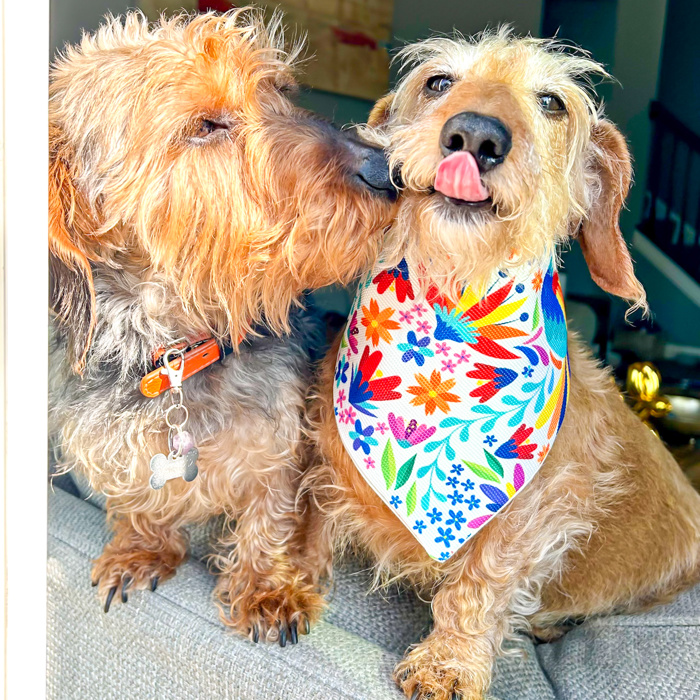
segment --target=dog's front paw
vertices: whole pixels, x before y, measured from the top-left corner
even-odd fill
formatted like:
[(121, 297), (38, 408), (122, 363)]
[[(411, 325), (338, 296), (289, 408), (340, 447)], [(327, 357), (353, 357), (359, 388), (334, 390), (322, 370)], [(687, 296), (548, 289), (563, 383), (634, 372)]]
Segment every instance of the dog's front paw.
[(308, 634), (312, 623), (319, 618), (325, 606), (324, 598), (311, 586), (298, 581), (284, 585), (274, 590), (266, 590), (262, 581), (258, 586), (253, 581), (242, 587), (238, 578), (230, 574), (221, 574), (215, 592), (221, 612), (221, 618), (224, 623), (255, 642), (261, 641), (278, 642), (283, 648), (289, 641), (292, 645), (297, 643), (299, 634)]
[(127, 603), (129, 592), (138, 589), (149, 589), (154, 592), (159, 583), (173, 576), (177, 568), (186, 557), (186, 551), (181, 548), (155, 550), (142, 548), (121, 548), (110, 543), (105, 548), (102, 554), (94, 563), (92, 571), (92, 585), (98, 587), (98, 594), (104, 605), (105, 612), (109, 611), (115, 597), (123, 603)]
[(491, 660), (473, 652), (468, 642), (458, 637), (437, 635), (433, 633), (404, 657), (395, 669), (394, 676), (397, 683), (409, 700), (483, 700), (490, 685), (491, 675)]

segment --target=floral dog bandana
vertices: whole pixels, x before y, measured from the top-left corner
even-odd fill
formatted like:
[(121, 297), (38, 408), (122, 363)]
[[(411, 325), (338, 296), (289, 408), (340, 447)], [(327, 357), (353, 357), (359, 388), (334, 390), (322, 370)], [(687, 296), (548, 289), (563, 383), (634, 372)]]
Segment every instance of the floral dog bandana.
[(423, 297), (404, 260), (393, 270), (374, 269), (360, 284), (341, 342), (335, 376), (334, 393), (336, 421), (342, 441), (361, 474), (434, 559), (447, 560), (533, 478), (543, 462), (563, 422), (568, 394), (567, 334), (562, 292), (554, 262), (522, 268), (509, 275), (499, 271), (481, 299), (467, 286), (457, 303), (431, 290)]

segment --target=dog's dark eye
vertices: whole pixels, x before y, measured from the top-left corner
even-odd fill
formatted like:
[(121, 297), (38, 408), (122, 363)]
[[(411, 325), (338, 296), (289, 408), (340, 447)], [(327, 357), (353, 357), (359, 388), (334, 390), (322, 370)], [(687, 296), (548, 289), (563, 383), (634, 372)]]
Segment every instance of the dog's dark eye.
[(230, 128), (228, 124), (222, 121), (207, 118), (203, 118), (197, 123), (192, 134), (193, 139), (202, 140), (206, 139), (216, 132), (219, 131), (226, 131)]
[(549, 94), (542, 94), (538, 96), (539, 104), (545, 113), (555, 116), (566, 114), (566, 109), (562, 100), (555, 95)]
[(433, 76), (427, 80), (425, 88), (428, 95), (434, 95), (445, 92), (452, 86), (453, 80), (449, 77), (445, 75), (436, 75), (438, 76)]

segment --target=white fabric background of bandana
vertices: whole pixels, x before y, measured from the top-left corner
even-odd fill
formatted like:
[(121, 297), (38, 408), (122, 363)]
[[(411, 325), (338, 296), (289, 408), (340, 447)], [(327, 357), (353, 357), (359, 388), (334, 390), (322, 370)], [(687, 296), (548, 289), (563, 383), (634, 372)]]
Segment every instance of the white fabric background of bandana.
[(564, 417), (568, 392), (567, 338), (563, 299), (554, 261), (517, 270), (510, 276), (499, 272), (480, 301), (468, 287), (457, 303), (429, 292), (427, 297), (419, 297), (421, 286), (413, 282), (404, 260), (394, 270), (382, 270), (379, 265), (361, 282), (342, 337), (335, 374), (334, 395), (336, 421), (342, 441), (360, 473), (434, 559), (447, 560), (533, 478), (546, 457)]

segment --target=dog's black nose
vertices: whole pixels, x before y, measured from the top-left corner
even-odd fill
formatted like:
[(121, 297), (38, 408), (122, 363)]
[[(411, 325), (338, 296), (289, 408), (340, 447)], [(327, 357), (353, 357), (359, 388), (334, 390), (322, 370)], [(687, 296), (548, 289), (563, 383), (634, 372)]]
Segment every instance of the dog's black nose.
[(356, 166), (354, 174), (358, 181), (373, 193), (386, 197), (393, 201), (397, 195), (396, 188), (392, 182), (386, 155), (382, 149), (365, 143), (357, 138), (350, 138), (350, 148), (353, 154)]
[(503, 123), (496, 118), (472, 112), (464, 112), (453, 116), (444, 125), (441, 132), (440, 143), (442, 154), (446, 156), (459, 151), (468, 151), (474, 156), (481, 172), (487, 172), (503, 162), (511, 149), (512, 143), (511, 133)]

